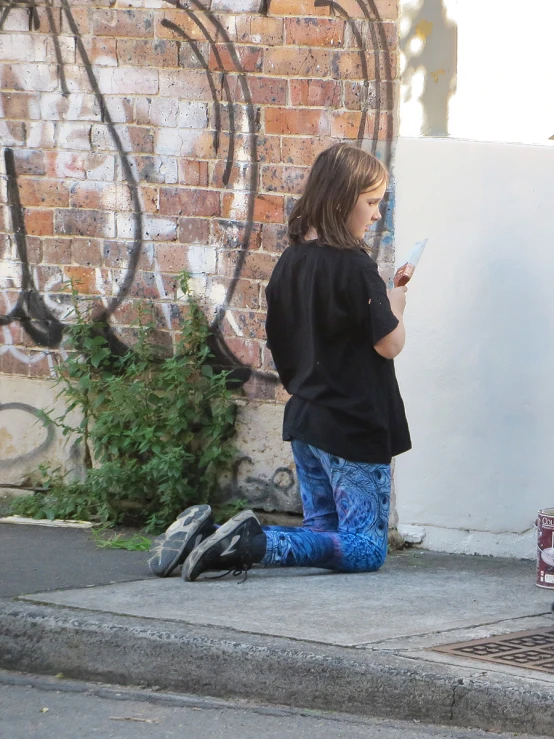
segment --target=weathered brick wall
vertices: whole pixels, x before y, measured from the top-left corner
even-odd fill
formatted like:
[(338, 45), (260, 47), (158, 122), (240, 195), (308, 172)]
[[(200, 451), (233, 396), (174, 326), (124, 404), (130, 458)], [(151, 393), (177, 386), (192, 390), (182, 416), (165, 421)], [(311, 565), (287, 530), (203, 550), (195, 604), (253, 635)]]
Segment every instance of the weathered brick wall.
[[(73, 277), (83, 295), (95, 299), (96, 310), (108, 317), (114, 332), (124, 343), (131, 341), (129, 327), (143, 298), (156, 300), (160, 329), (165, 341), (172, 341), (181, 309), (175, 275), (187, 268), (219, 331), (218, 354), (228, 365), (244, 364), (248, 396), (261, 400), (283, 400), (264, 341), (264, 285), (285, 244), (285, 221), (316, 154), (335, 141), (350, 140), (372, 150), (389, 162), (393, 137), (394, 82), (397, 64), (396, 0), (183, 0), (177, 8), (174, 0), (45, 0), (32, 5), (17, 1), (0, 6), (1, 163), (0, 291), (3, 344), (0, 348), (0, 373), (32, 377), (47, 376), (58, 351), (70, 300), (62, 283)], [(382, 261), (390, 258), (390, 198), (384, 231), (372, 238)]]

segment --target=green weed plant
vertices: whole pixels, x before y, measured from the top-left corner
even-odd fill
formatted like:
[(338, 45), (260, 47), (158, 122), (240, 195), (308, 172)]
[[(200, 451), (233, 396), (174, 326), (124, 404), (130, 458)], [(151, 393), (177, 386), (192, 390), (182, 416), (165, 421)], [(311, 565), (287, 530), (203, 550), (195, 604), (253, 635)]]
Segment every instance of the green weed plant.
[[(208, 342), (210, 331), (206, 316), (188, 287), (188, 275), (182, 274), (180, 282), (186, 301), (186, 314), (182, 321), (179, 338), (172, 353), (164, 356), (155, 344), (156, 326), (153, 316), (144, 311), (134, 326), (136, 342), (120, 356), (113, 356), (104, 322), (91, 321), (73, 284), (74, 322), (68, 325), (66, 333), (69, 350), (66, 360), (60, 360), (54, 381), (60, 388), (58, 397), (64, 397), (66, 409), (62, 415), (43, 414), (44, 420), (57, 426), (65, 436), (74, 438), (84, 450), (87, 471), (85, 480), (69, 481), (61, 470), (42, 469), (42, 492), (17, 501), (12, 508), (14, 513), (32, 517), (88, 520), (111, 525), (130, 522), (153, 534), (163, 529), (188, 505), (199, 503), (216, 503), (218, 499), (218, 478), (230, 467), (235, 455), (232, 439), (236, 412), (228, 372), (214, 371)], [(80, 422), (75, 425), (68, 420), (73, 410), (80, 411)]]

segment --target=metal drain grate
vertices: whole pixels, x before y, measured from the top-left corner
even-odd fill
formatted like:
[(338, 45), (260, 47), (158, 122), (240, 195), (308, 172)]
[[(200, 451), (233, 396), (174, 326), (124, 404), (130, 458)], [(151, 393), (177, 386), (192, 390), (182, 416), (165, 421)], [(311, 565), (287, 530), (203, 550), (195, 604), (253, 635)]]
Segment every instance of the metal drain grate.
[(511, 634), (466, 642), (456, 643), (432, 648), (432, 651), (441, 652), (473, 659), (481, 660), (530, 669), (554, 674), (554, 627), (547, 627), (539, 629), (511, 633)]

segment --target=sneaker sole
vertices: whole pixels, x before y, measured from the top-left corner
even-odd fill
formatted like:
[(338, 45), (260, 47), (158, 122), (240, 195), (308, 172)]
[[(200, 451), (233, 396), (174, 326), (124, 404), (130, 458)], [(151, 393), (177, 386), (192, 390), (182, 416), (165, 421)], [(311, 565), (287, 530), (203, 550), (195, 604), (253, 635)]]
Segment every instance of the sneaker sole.
[(219, 541), (233, 533), (244, 521), (250, 518), (256, 518), (255, 514), (250, 510), (246, 510), (241, 512), (225, 523), (213, 534), (195, 548), (185, 562), (182, 571), (181, 576), (184, 581), (191, 582), (195, 580), (205, 570), (195, 573), (195, 568), (206, 551)]
[[(203, 536), (199, 530), (211, 517), (211, 508), (207, 505), (201, 505), (192, 507), (178, 516), (177, 520), (170, 526), (168, 530), (154, 541), (151, 551), (153, 553), (148, 562), (149, 569), (156, 575), (160, 577), (168, 577), (194, 548), (197, 536)], [(186, 551), (189, 544), (191, 549)]]

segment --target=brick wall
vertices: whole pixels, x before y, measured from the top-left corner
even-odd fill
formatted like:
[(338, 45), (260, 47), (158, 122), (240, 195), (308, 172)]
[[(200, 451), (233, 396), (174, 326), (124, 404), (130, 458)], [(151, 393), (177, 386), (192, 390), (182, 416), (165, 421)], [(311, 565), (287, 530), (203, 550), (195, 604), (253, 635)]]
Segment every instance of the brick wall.
[[(182, 0), (180, 8), (168, 0), (55, 0), (33, 8), (20, 1), (0, 8), (1, 161), (0, 308), (3, 339), (0, 349), (0, 372), (39, 378), (49, 373), (68, 313), (68, 295), (62, 283), (73, 277), (82, 295), (94, 299), (95, 310), (108, 317), (116, 335), (124, 342), (131, 341), (129, 327), (143, 298), (156, 300), (160, 329), (171, 342), (182, 309), (175, 275), (185, 268), (194, 275), (194, 285), (219, 330), (218, 355), (229, 365), (245, 365), (246, 392), (255, 399), (283, 400), (264, 341), (264, 285), (286, 242), (285, 220), (316, 153), (334, 142), (349, 140), (375, 152), (389, 163), (393, 138), (394, 81), (397, 65), (396, 0), (343, 0), (339, 3), (296, 0)], [(382, 262), (391, 261), (391, 196), (383, 231), (371, 242)]]

